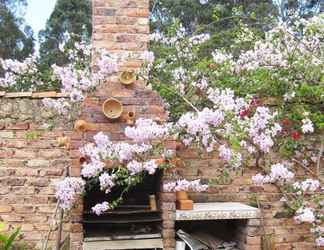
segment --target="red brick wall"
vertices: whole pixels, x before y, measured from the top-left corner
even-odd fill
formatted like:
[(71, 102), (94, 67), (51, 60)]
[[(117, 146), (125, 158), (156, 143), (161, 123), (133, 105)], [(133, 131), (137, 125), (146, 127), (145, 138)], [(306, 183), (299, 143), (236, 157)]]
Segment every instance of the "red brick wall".
[[(284, 210), (283, 203), (279, 200), (283, 197), (274, 185), (266, 185), (263, 187), (257, 187), (252, 184), (251, 177), (260, 171), (252, 166), (244, 169), (243, 173), (234, 174), (234, 178), (227, 183), (212, 186), (207, 193), (192, 193), (189, 197), (198, 202), (215, 202), (219, 201), (241, 202), (247, 204), (253, 203), (256, 194), (260, 202), (264, 218), (264, 228), (266, 234), (273, 234), (273, 240), (275, 241), (277, 250), (294, 249), (302, 250), (313, 249), (314, 243), (310, 233), (309, 226), (296, 225), (293, 219), (289, 218), (273, 218), (276, 214)], [(198, 156), (197, 150), (191, 149), (186, 149), (177, 153), (183, 160), (185, 166), (178, 171), (188, 179), (195, 179), (200, 178), (207, 181), (220, 176), (223, 165), (222, 161), (215, 156), (210, 156), (206, 154)], [(249, 243), (254, 245), (256, 238)], [(300, 175), (307, 174), (302, 171)]]
[[(282, 209), (281, 195), (275, 187), (270, 185), (263, 188), (253, 186), (250, 179), (258, 170), (251, 168), (238, 175), (232, 182), (225, 185), (216, 185), (207, 193), (190, 195), (196, 202), (219, 201), (235, 201), (249, 203), (253, 193), (257, 192), (264, 212), (265, 233), (273, 233), (277, 249), (296, 249), (301, 250), (313, 248), (312, 239), (306, 239), (309, 234), (309, 228), (295, 225), (292, 219), (274, 219), (273, 216)], [(96, 47), (105, 47), (113, 53), (122, 54), (126, 51), (131, 53), (135, 59), (147, 48), (149, 27), (148, 22), (148, 12), (149, 0), (122, 1), (106, 0), (95, 0), (94, 5), (94, 29), (93, 42)], [(94, 122), (105, 122), (105, 118), (100, 112), (100, 106), (106, 97), (116, 97), (124, 103), (128, 109), (135, 109), (138, 117), (152, 117), (163, 114), (158, 98), (150, 91), (142, 90), (139, 83), (132, 88), (127, 88), (118, 83), (115, 78), (112, 78), (96, 92), (95, 96), (88, 99), (82, 118)], [(189, 149), (178, 152), (185, 163), (185, 167), (178, 170), (180, 174), (190, 179), (201, 178), (207, 180), (213, 177), (219, 176), (222, 168), (222, 162), (216, 157), (205, 155), (199, 157), (198, 150)], [(174, 223), (175, 197), (171, 194), (161, 194), (163, 217), (163, 232), (165, 249), (174, 249)], [(124, 139), (122, 132), (126, 124), (122, 123), (109, 123), (102, 127), (116, 140)], [(124, 64), (125, 68), (138, 68), (141, 60), (133, 59)], [(249, 239), (250, 249), (255, 245), (260, 245), (260, 237)]]

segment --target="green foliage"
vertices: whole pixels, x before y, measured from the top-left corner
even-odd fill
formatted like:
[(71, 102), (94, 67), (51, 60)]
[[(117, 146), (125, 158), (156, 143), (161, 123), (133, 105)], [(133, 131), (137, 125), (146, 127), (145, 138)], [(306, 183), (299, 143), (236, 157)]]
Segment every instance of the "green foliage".
[(251, 193), (248, 197), (249, 202), (248, 203), (250, 206), (258, 208), (258, 198), (256, 194), (254, 192), (252, 195)]
[(271, 1), (258, 0), (248, 1), (243, 1), (211, 0), (205, 5), (201, 5), (198, 0), (164, 0), (160, 1), (151, 1), (151, 30), (163, 32), (167, 31), (169, 26), (173, 23), (174, 19), (178, 19), (191, 34), (206, 32), (211, 35), (211, 39), (205, 46), (206, 53), (216, 48), (230, 48), (234, 51), (239, 47), (249, 47), (250, 43), (247, 42), (239, 44), (235, 44), (235, 39), (240, 31), (240, 27), (246, 25), (261, 35), (263, 31), (269, 28), (273, 23), (278, 14), (277, 7), (273, 5)]
[[(20, 233), (20, 228), (18, 228), (14, 230), (10, 235), (0, 234), (0, 249), (5, 250), (12, 250), (14, 249), (14, 245), (15, 241)], [(0, 224), (0, 230), (2, 226), (3, 228), (4, 226), (3, 224)]]
[(33, 33), (30, 27), (24, 24), (23, 18), (19, 16), (18, 10), (22, 10), (26, 5), (26, 0), (2, 0), (0, 3), (0, 15), (1, 19), (0, 26), (0, 58), (7, 59), (9, 58), (14, 59), (22, 59), (26, 57), (33, 52)]
[(210, 179), (208, 184), (211, 186), (223, 185), (227, 185), (231, 184), (232, 180), (232, 176), (230, 172), (228, 172), (225, 168), (220, 175), (216, 178)]
[(40, 31), (39, 35), (40, 43), (40, 62), (45, 68), (52, 64), (63, 65), (69, 62), (68, 55), (59, 50), (59, 45), (66, 42), (66, 35), (67, 33), (80, 35), (74, 37), (69, 42), (72, 47), (76, 41), (87, 40), (89, 41), (92, 33), (92, 15), (91, 0), (58, 0), (52, 13), (47, 22), (45, 30)]
[(25, 139), (28, 140), (36, 140), (43, 134), (39, 131), (29, 131), (31, 132), (26, 132), (25, 135)]

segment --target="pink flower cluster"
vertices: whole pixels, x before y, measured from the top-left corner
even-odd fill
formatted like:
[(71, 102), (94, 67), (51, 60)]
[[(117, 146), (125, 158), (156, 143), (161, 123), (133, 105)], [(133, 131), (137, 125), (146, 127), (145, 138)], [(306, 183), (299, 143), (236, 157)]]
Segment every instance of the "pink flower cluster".
[(143, 171), (143, 167), (142, 163), (139, 162), (135, 160), (133, 160), (128, 163), (126, 167), (127, 167), (127, 168), (130, 173), (130, 175), (135, 175)]
[(164, 184), (163, 189), (164, 191), (169, 192), (186, 191), (199, 192), (203, 192), (207, 190), (208, 189), (208, 185), (202, 185), (200, 179), (198, 179), (193, 181), (189, 181), (184, 179), (180, 180), (178, 180), (174, 182), (171, 182)]
[(293, 186), (296, 190), (300, 190), (304, 192), (314, 192), (320, 188), (320, 183), (318, 180), (308, 179), (304, 180), (306, 181), (300, 182), (295, 182), (293, 185)]
[[(281, 126), (275, 120), (277, 113), (273, 113), (266, 107), (256, 105), (254, 99), (248, 102), (242, 98), (237, 98), (232, 90), (228, 89), (223, 90), (219, 89), (213, 89), (209, 88), (207, 92), (209, 100), (214, 104), (213, 109), (205, 108), (201, 111), (194, 113), (189, 112), (182, 115), (176, 125), (183, 143), (187, 146), (193, 143), (200, 143), (208, 152), (212, 151), (218, 142), (217, 137), (219, 134), (221, 138), (233, 138), (238, 134), (241, 138), (243, 133), (246, 139), (241, 141), (240, 146), (245, 149), (250, 153), (254, 153), (257, 147), (265, 153), (269, 152), (274, 143), (274, 138), (278, 135), (281, 130)], [(223, 145), (219, 146), (220, 157), (231, 165), (237, 167), (241, 165), (242, 155)], [(250, 114), (255, 109), (254, 115), (242, 115), (242, 112), (247, 110)]]
[(148, 65), (152, 65), (155, 59), (154, 53), (151, 51), (145, 51), (143, 54), (143, 58), (144, 62)]
[(103, 170), (105, 166), (105, 165), (102, 161), (96, 160), (92, 160), (88, 163), (85, 163), (82, 165), (81, 176), (85, 178), (93, 178), (99, 175)]
[(142, 163), (135, 160), (133, 160), (127, 164), (127, 169), (129, 170), (130, 174), (131, 175), (135, 175), (145, 170), (146, 171), (151, 175), (153, 175), (156, 171), (158, 168), (158, 166), (155, 161), (156, 160), (152, 160)]
[(275, 137), (282, 129), (279, 123), (274, 123), (273, 121), (277, 114), (270, 112), (269, 108), (265, 107), (257, 107), (255, 114), (249, 119), (248, 123), (248, 132), (250, 137), (255, 145), (259, 146), (260, 150), (266, 153), (270, 152), (270, 148), (274, 145), (273, 137)]
[(136, 154), (143, 154), (147, 152), (152, 149), (152, 145), (140, 144), (131, 144), (123, 142), (117, 143), (115, 144), (110, 141), (109, 137), (101, 132), (100, 132), (94, 136), (95, 143), (89, 143), (80, 149), (81, 154), (89, 158), (90, 160), (95, 162), (107, 159), (116, 159), (122, 162), (129, 161), (133, 159)]
[(44, 98), (42, 101), (43, 105), (47, 108), (56, 110), (56, 112), (60, 115), (66, 115), (68, 114), (71, 107), (70, 103), (64, 99), (63, 98), (57, 99), (56, 100), (48, 98)]
[(324, 227), (322, 226), (315, 226), (315, 227), (311, 229), (311, 231), (315, 236), (316, 237), (315, 242), (317, 246), (322, 247), (324, 246)]
[(274, 67), (286, 67), (288, 64), (287, 60), (281, 50), (270, 41), (257, 41), (254, 46), (254, 49), (247, 51), (240, 55), (239, 59), (235, 63), (235, 70), (238, 72), (245, 70), (254, 70), (261, 67), (271, 68)]
[(271, 166), (271, 171), (269, 175), (266, 175), (258, 174), (252, 177), (252, 181), (257, 185), (262, 185), (268, 183), (274, 183), (276, 182), (280, 184), (283, 184), (291, 182), (294, 177), (294, 173), (287, 169), (283, 164), (279, 163)]
[(217, 149), (219, 150), (219, 154), (220, 158), (227, 162), (229, 165), (235, 168), (239, 168), (242, 164), (242, 157), (241, 153), (233, 151), (233, 150), (229, 148), (224, 145), (222, 145)]
[(316, 217), (313, 209), (312, 208), (304, 207), (300, 207), (296, 212), (296, 214), (294, 218), (297, 223), (314, 223), (316, 219)]
[(104, 173), (102, 173), (99, 177), (100, 188), (101, 190), (107, 192), (105, 193), (109, 193), (114, 186), (115, 186), (115, 182), (114, 181), (116, 177), (114, 174), (110, 174), (106, 172)]
[(0, 59), (0, 64), (5, 72), (4, 77), (0, 77), (0, 87), (6, 88), (11, 87), (15, 87), (24, 82), (28, 82), (30, 89), (24, 91), (33, 91), (36, 87), (45, 84), (38, 79), (37, 79), (36, 75), (37, 69), (36, 60), (36, 56), (32, 55), (25, 59), (21, 62), (17, 60), (8, 59), (4, 60), (5, 59)]
[(232, 55), (228, 54), (225, 53), (219, 50), (215, 50), (212, 54), (213, 59), (215, 63), (219, 64), (223, 64), (227, 62), (231, 62), (232, 58)]
[(156, 139), (161, 139), (167, 137), (169, 133), (169, 129), (168, 125), (161, 125), (157, 124), (154, 120), (148, 119), (139, 118), (136, 122), (134, 127), (127, 127), (125, 130), (125, 135), (129, 138), (133, 140), (137, 143), (140, 143), (150, 141)]
[(199, 45), (204, 43), (209, 40), (210, 40), (210, 34), (206, 33), (201, 33), (203, 34), (195, 35), (189, 38), (189, 43), (193, 45)]
[(117, 65), (113, 59), (109, 56), (107, 52), (102, 51), (97, 62), (97, 65), (99, 69), (97, 72), (91, 72), (91, 65), (86, 65), (82, 70), (75, 65), (78, 63), (73, 60), (72, 63), (65, 66), (52, 65), (53, 72), (55, 77), (62, 83), (61, 91), (63, 92), (70, 93), (70, 99), (74, 102), (81, 102), (84, 98), (84, 94), (88, 92), (92, 89), (99, 84), (99, 81), (104, 79), (108, 76), (117, 71)]
[(94, 73), (93, 74), (93, 80), (98, 83), (99, 81), (103, 80), (108, 76), (114, 73), (118, 72), (118, 68), (117, 59), (112, 57), (105, 49), (101, 49), (97, 52), (99, 53), (99, 57), (96, 61), (96, 64), (98, 68), (98, 71)]
[(105, 201), (106, 202), (104, 202), (97, 204), (93, 207), (92, 208), (92, 212), (99, 216), (100, 215), (104, 213), (105, 212), (110, 209), (110, 207), (109, 203)]
[(67, 210), (71, 209), (76, 201), (78, 195), (79, 196), (84, 191), (85, 181), (80, 178), (72, 177), (68, 177), (58, 182), (57, 182), (55, 186), (56, 191), (55, 195), (59, 203), (59, 205), (62, 209)]
[(197, 142), (201, 141), (203, 146), (205, 147), (207, 151), (212, 151), (214, 146), (216, 143), (213, 138), (212, 131), (211, 133), (211, 128), (215, 128), (221, 125), (224, 120), (224, 114), (222, 111), (216, 110), (215, 111), (208, 108), (204, 108), (203, 111), (196, 113), (191, 113), (189, 112), (181, 116), (176, 125), (176, 126), (180, 131), (184, 131), (186, 134), (183, 138), (183, 143), (188, 146), (193, 142)]

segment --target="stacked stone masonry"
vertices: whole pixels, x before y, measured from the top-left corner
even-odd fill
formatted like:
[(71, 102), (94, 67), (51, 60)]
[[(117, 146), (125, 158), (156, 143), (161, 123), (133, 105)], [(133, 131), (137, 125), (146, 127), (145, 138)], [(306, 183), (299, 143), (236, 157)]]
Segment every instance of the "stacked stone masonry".
[[(51, 218), (54, 212), (56, 204), (53, 185), (55, 181), (61, 178), (66, 167), (70, 165), (70, 161), (69, 153), (64, 148), (60, 148), (57, 143), (57, 137), (64, 135), (71, 136), (72, 130), (71, 131), (72, 124), (56, 118), (54, 113), (45, 109), (42, 105), (42, 100), (38, 98), (26, 97), (12, 93), (8, 96), (0, 97), (0, 221), (5, 223), (6, 226), (5, 231), (11, 231), (15, 228), (21, 227), (23, 240), (38, 247), (48, 231), (51, 223)], [(75, 229), (71, 223), (65, 223), (63, 230), (64, 237)], [(49, 245), (53, 245), (56, 236), (55, 232), (50, 238)], [(48, 92), (48, 96), (54, 95)]]
[[(73, 124), (56, 118), (54, 114), (44, 109), (36, 95), (13, 95), (1, 92), (0, 97), (0, 220), (6, 223), (8, 231), (21, 225), (24, 240), (38, 246), (49, 228), (56, 201), (54, 195), (53, 183), (63, 176), (64, 169), (68, 166), (70, 175), (80, 177), (79, 147), (88, 141), (99, 131), (104, 131), (115, 141), (126, 140), (123, 131), (126, 125), (122, 119), (112, 123), (101, 113), (101, 105), (107, 97), (115, 97), (124, 104), (124, 112), (134, 111), (137, 117), (167, 119), (161, 99), (157, 94), (143, 87), (143, 83), (139, 81), (129, 88), (121, 85), (116, 74), (104, 83), (90, 96), (84, 101), (79, 118), (96, 124), (96, 130), (81, 134), (73, 131)], [(260, 230), (260, 220), (248, 220), (246, 225), (240, 229), (245, 243), (244, 248), (250, 250), (261, 249), (261, 235), (265, 234), (274, 241), (277, 250), (307, 250), (314, 249), (308, 226), (297, 226), (291, 218), (274, 218), (275, 214), (282, 209), (281, 195), (274, 186), (256, 187), (252, 185), (251, 178), (258, 170), (252, 167), (231, 181), (227, 181), (212, 188), (206, 193), (201, 194), (191, 193), (191, 198), (197, 202), (210, 202), (225, 201), (249, 203), (254, 193), (258, 194), (262, 208), (264, 229)], [(131, 58), (121, 65), (120, 71), (127, 69), (138, 70), (141, 64), (141, 54), (148, 48), (149, 36), (149, 0), (93, 0), (93, 45), (97, 48), (106, 48), (110, 53)], [(196, 149), (183, 149), (177, 153), (184, 162), (184, 167), (174, 170), (188, 179), (200, 178), (205, 181), (219, 175), (223, 163), (214, 155), (199, 155)], [(162, 213), (163, 222), (162, 227), (164, 250), (175, 249), (175, 195), (171, 193), (160, 193), (159, 202)], [(64, 237), (69, 234), (71, 241), (71, 250), (82, 249), (83, 231), (81, 222), (82, 210), (82, 201), (73, 212), (71, 218), (64, 223)], [(63, 135), (71, 137), (71, 146), (69, 151), (57, 146), (56, 138)], [(50, 238), (50, 246), (55, 243), (55, 231)], [(164, 181), (169, 180), (171, 172), (165, 174)]]

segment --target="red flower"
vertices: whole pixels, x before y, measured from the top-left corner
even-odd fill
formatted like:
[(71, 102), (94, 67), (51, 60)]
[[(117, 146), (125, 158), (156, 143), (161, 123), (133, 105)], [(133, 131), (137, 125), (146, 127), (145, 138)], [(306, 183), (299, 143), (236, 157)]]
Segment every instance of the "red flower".
[(248, 112), (248, 110), (244, 110), (240, 111), (240, 117), (243, 118), (248, 115), (249, 110)]
[(294, 131), (294, 133), (293, 131), (291, 135), (292, 137), (295, 141), (299, 140), (301, 136), (299, 132), (298, 131)]
[(281, 122), (283, 126), (289, 126), (290, 124), (290, 120), (288, 118), (284, 118)]
[(262, 104), (261, 100), (256, 97), (253, 97), (250, 103), (251, 106), (256, 107), (263, 105)]

